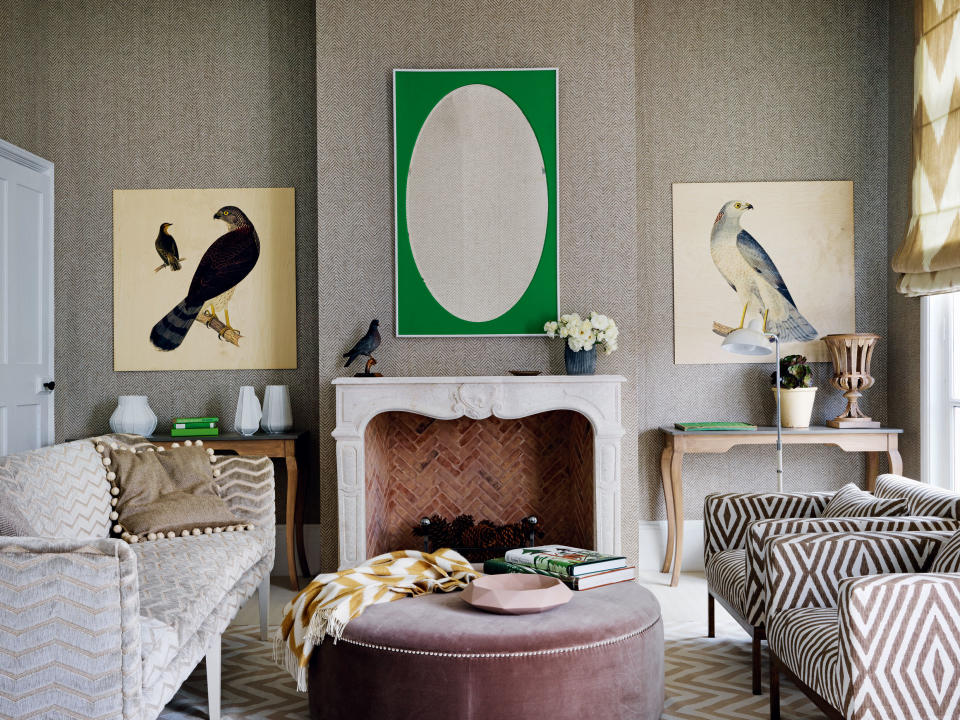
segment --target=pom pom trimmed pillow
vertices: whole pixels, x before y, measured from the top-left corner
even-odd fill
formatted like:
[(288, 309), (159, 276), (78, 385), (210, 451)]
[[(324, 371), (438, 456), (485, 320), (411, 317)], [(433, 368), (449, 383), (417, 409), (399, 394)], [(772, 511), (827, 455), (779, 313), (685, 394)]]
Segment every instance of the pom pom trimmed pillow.
[(200, 440), (195, 445), (174, 447), (167, 451), (160, 447), (133, 450), (101, 443), (97, 445), (111, 485), (112, 507), (110, 518), (114, 534), (129, 542), (240, 530), (252, 528), (235, 517), (219, 494), (212, 465), (215, 461), (212, 449), (204, 449)]

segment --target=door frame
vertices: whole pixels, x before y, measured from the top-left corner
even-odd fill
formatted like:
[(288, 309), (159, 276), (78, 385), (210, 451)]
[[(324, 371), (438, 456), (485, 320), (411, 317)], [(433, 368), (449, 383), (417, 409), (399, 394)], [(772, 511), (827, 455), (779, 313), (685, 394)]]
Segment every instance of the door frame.
[[(49, 318), (46, 341), (49, 348), (49, 363), (45, 373), (48, 378), (55, 379), (55, 364), (54, 327), (55, 323), (54, 248), (54, 206), (55, 188), (54, 163), (8, 142), (0, 138), (0, 156), (49, 178), (50, 184), (50, 195), (45, 205), (45, 236), (43, 252), (44, 258), (48, 260), (46, 264), (46, 280), (49, 291)], [(50, 442), (55, 444), (55, 411), (56, 401), (54, 396), (53, 405), (48, 415), (46, 432)], [(42, 389), (38, 387), (38, 392)]]

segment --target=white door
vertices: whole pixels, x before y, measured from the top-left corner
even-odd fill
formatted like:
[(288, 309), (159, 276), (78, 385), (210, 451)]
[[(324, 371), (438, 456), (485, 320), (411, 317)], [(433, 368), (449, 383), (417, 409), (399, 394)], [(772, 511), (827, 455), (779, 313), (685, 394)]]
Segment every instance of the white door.
[(53, 385), (53, 164), (0, 140), (0, 455), (10, 454), (51, 444), (54, 440)]

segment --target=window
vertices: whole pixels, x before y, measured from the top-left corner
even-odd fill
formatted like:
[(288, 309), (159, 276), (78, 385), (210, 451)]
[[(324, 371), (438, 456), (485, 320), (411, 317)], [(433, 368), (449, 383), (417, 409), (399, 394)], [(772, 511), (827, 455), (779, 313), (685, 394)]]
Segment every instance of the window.
[(922, 333), (922, 386), (921, 407), (922, 477), (924, 481), (945, 488), (960, 489), (960, 293), (924, 296), (921, 301)]

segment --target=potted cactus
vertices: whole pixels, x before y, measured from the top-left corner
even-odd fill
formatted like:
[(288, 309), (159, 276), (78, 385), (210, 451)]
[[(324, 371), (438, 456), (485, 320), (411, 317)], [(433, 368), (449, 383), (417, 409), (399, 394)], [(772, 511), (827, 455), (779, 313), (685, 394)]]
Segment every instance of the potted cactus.
[[(813, 373), (804, 356), (795, 354), (783, 357), (780, 362), (781, 421), (782, 427), (797, 428), (809, 428), (817, 387), (813, 387)], [(776, 373), (771, 373), (772, 392), (776, 393)]]

